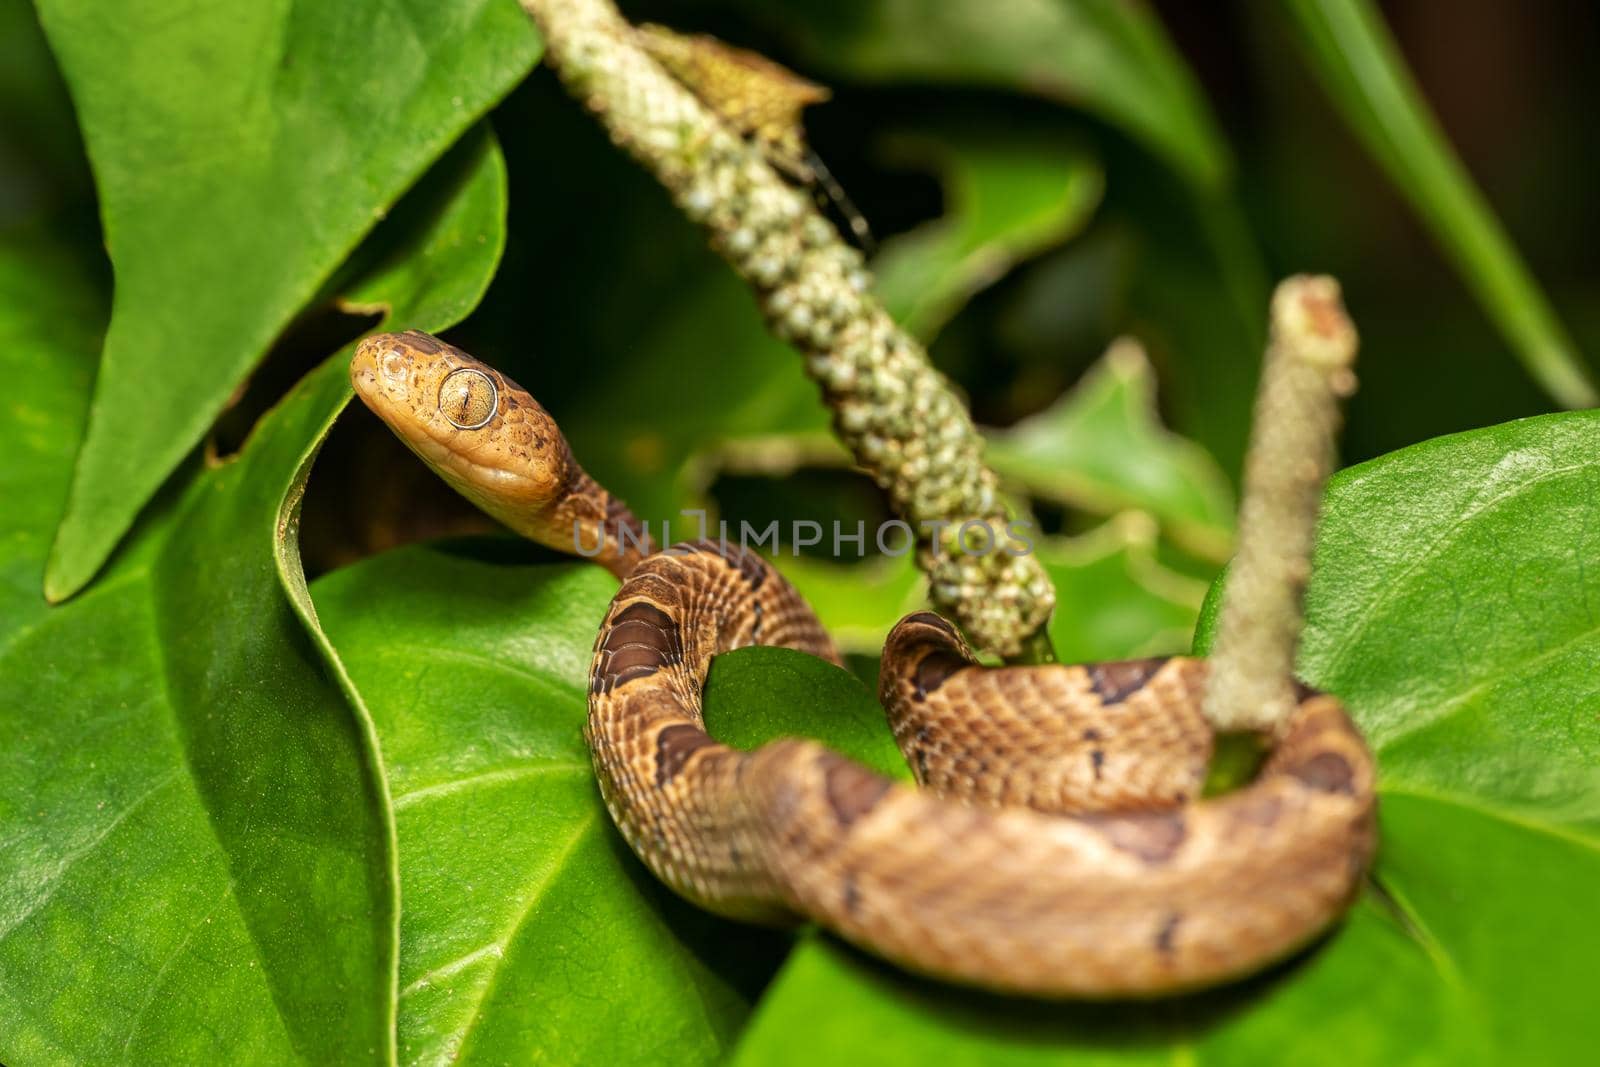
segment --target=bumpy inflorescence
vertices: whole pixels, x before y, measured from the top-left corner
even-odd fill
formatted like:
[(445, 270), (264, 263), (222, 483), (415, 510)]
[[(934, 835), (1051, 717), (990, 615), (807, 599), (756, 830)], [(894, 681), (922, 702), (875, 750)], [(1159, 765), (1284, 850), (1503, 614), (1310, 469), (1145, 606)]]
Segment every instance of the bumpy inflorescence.
[[(934, 603), (957, 619), (975, 644), (1005, 657), (1015, 656), (1038, 637), (1054, 605), (1053, 589), (1037, 558), (1007, 553), (1006, 514), (994, 473), (983, 463), (983, 444), (961, 400), (931, 365), (922, 347), (895, 324), (876, 299), (860, 253), (845, 243), (804, 194), (786, 183), (765, 158), (648, 56), (610, 0), (520, 0), (546, 36), (548, 57), (571, 92), (601, 119), (612, 139), (656, 175), (684, 212), (710, 232), (713, 245), (756, 290), (773, 332), (799, 349), (832, 412), (836, 430), (857, 461), (888, 493), (893, 509), (920, 534), (919, 562), (929, 576)], [(987, 526), (986, 538), (972, 524)]]

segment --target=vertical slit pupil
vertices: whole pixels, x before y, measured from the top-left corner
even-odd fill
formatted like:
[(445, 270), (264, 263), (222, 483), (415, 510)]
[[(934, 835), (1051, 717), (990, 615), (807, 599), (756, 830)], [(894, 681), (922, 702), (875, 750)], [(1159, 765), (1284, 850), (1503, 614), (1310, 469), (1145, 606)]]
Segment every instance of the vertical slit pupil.
[(474, 429), (487, 424), (496, 412), (498, 397), (494, 383), (481, 372), (463, 367), (451, 373), (440, 387), (439, 409), (453, 425), (463, 429)]

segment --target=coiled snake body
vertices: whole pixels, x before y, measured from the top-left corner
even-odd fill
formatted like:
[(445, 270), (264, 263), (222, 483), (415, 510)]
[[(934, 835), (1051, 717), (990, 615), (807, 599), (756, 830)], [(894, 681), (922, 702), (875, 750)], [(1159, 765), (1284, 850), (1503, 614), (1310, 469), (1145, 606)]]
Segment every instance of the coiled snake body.
[(703, 728), (700, 696), (714, 655), (756, 643), (794, 648), (838, 662), (831, 640), (799, 594), (764, 560), (735, 546), (704, 542), (650, 554), (632, 514), (582, 472), (553, 421), (527, 393), (496, 371), (424, 333), (371, 337), (360, 345), (350, 368), (358, 394), (418, 455), (467, 497), (520, 533), (557, 548), (604, 545), (596, 558), (624, 580), (599, 631), (591, 671), (587, 735), (606, 807), (635, 854), (673, 890), (715, 913), (758, 922), (807, 918), (908, 969), (998, 990), (1067, 998), (1154, 995), (1207, 985), (1258, 969), (1305, 944), (1338, 918), (1358, 888), (1375, 844), (1374, 768), (1363, 742), (1334, 697), (1306, 691), (1253, 783), (1221, 797), (1198, 799), (1213, 743), (1200, 709), (1205, 662), (1181, 657), (1074, 666), (980, 666), (950, 623), (927, 611), (907, 616), (890, 633), (882, 660), (880, 698), (921, 790), (890, 780), (812, 741), (786, 738), (746, 753), (718, 743)]

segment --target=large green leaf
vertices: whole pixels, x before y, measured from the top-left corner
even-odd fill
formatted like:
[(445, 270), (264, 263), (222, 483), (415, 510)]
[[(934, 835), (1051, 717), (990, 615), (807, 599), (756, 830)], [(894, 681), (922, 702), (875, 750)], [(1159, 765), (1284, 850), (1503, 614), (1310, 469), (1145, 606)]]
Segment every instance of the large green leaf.
[(402, 882), (400, 1046), (405, 1063), (591, 1062), (633, 1059), (652, 1049), (678, 1062), (713, 1062), (739, 1032), (753, 987), (770, 971), (782, 943), (759, 936), (731, 940), (720, 923), (671, 897), (626, 851), (600, 801), (582, 734), (590, 650), (616, 581), (597, 568), (577, 565), (499, 565), (446, 549), (418, 547), (382, 556), (322, 578), (313, 589), (320, 616), (374, 718), (394, 798)]
[(0, 531), (0, 635), (7, 635), (44, 616), (47, 607), (41, 592), (41, 565), (66, 496), (75, 445), (81, 433), (93, 372), (93, 358), (105, 320), (104, 303), (86, 268), (61, 247), (42, 239), (18, 239), (0, 243), (0, 345), (7, 361), (8, 386), (0, 403), (0, 498), (6, 501), (6, 524)]
[[(0, 663), (0, 952), (0, 1056), (13, 1065), (52, 1062), (388, 1062), (393, 1060), (397, 902), (391, 817), (365, 716), (352, 709), (286, 593), (299, 583), (293, 548), (299, 490), (318, 442), (349, 395), (344, 352), (325, 363), (264, 418), (237, 459), (193, 475), (145, 520), (103, 580), (81, 598), (52, 609), (9, 598)], [(505, 174), (492, 139), (479, 134), (404, 203), (378, 245), (388, 253), (346, 292), (364, 304), (389, 304), (394, 319), (438, 329), (460, 317), (479, 296), (498, 258), (505, 206)], [(43, 493), (38, 514), (26, 513), (27, 535), (6, 541), (6, 573), (39, 575), (44, 566), (42, 529), (66, 482), (58, 446), (29, 448), (31, 433), (68, 435), (83, 404), (88, 358), (79, 329), (40, 315), (0, 352), (16, 409), (29, 481)], [(49, 291), (71, 295), (71, 277), (50, 274)], [(43, 271), (52, 260), (29, 254), (24, 266)]]
[(1331, 488), (1299, 667), (1307, 679), (1342, 696), (1356, 712), (1382, 762), (1386, 851), (1378, 876), (1471, 996), (1496, 1049), (1546, 1062), (1572, 1061), (1600, 1035), (1582, 986), (1600, 947), (1600, 926), (1587, 902), (1600, 878), (1600, 700), (1594, 668), (1600, 645), (1600, 576), (1590, 564), (1600, 547), (1595, 501), (1600, 500), (1600, 416), (1587, 413), (1530, 419), (1426, 443), (1346, 472)]
[(1591, 407), (1600, 402), (1591, 374), (1511, 241), (1440, 130), (1379, 13), (1368, 0), (1282, 0), (1284, 8), (1331, 100), (1425, 223), (1532, 377), (1558, 402), (1567, 407)]
[(90, 579), (155, 490), (197, 442), (266, 348), (401, 194), (470, 123), (526, 73), (538, 52), (537, 38), (512, 0), (463, 0), (451, 4), (407, 3), (357, 15), (345, 6), (306, 2), (251, 5), (144, 0), (118, 5), (114, 14), (87, 0), (40, 0), (41, 19), (70, 86), (96, 177), (117, 290), (88, 430), (46, 577), (52, 598), (69, 596)]
[(988, 431), (988, 459), (999, 473), (1025, 487), (1033, 496), (1100, 513), (1138, 507), (1158, 520), (1175, 541), (1196, 554), (1221, 563), (1231, 545), (1232, 499), (1226, 478), (1205, 450), (1161, 426), (1155, 404), (1156, 377), (1140, 346), (1127, 341), (1117, 343), (1080, 383), (1050, 408), (1010, 428)]
[(1209, 187), (1220, 184), (1230, 167), (1228, 153), (1188, 69), (1145, 4), (1128, 0), (766, 0), (739, 6), (770, 10), (811, 65), (856, 79), (888, 82), (957, 81), (974, 85), (1019, 90), (1082, 107), (1125, 129), (1197, 184)]

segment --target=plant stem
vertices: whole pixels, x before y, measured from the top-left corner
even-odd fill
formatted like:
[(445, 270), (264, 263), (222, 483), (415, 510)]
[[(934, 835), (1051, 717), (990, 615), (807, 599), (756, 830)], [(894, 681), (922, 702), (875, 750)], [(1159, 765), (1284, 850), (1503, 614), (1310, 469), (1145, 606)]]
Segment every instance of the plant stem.
[(1268, 731), (1284, 721), (1298, 702), (1294, 682), (1294, 656), (1303, 622), (1302, 607), (1323, 488), (1335, 460), (1335, 441), (1340, 422), (1340, 399), (1353, 391), (1357, 335), (1341, 304), (1338, 282), (1328, 277), (1296, 276), (1280, 284), (1271, 303), (1271, 331), (1256, 405), (1238, 528), (1238, 549), (1227, 580), (1204, 706), (1205, 714), (1216, 731)]
[[(594, 113), (617, 143), (658, 178), (684, 213), (708, 230), (713, 246), (754, 289), (773, 332), (799, 349), (832, 412), (834, 428), (858, 462), (888, 494), (892, 508), (918, 536), (918, 562), (929, 575), (934, 605), (956, 618), (975, 645), (1009, 658), (1037, 648), (1054, 602), (1053, 586), (1033, 555), (1008, 556), (1007, 515), (994, 473), (982, 461), (983, 444), (962, 402), (931, 364), (921, 346), (895, 324), (874, 296), (860, 253), (846, 244), (805, 195), (784, 180), (758, 151), (651, 58), (610, 0), (520, 0), (546, 37), (547, 57), (571, 93)], [(963, 529), (974, 552), (962, 551)]]

